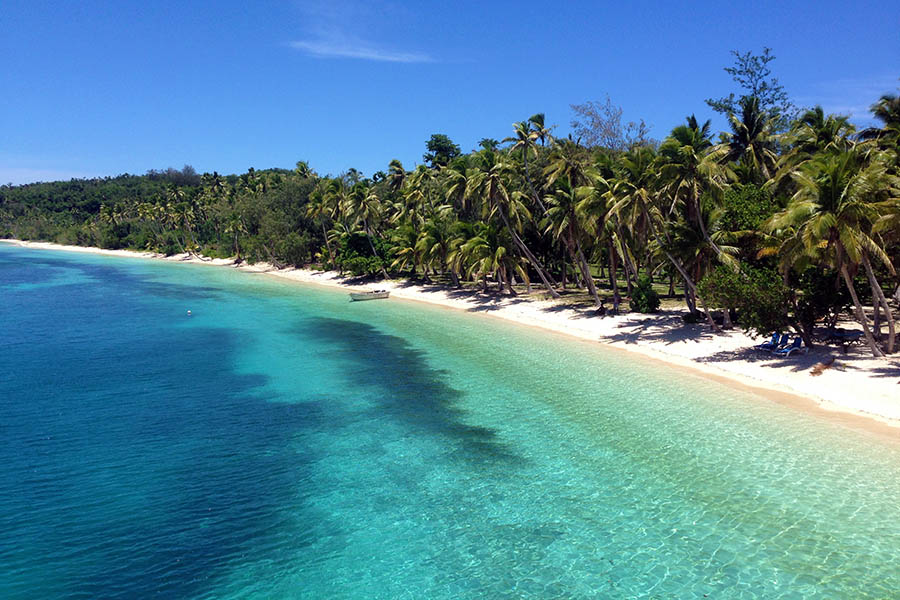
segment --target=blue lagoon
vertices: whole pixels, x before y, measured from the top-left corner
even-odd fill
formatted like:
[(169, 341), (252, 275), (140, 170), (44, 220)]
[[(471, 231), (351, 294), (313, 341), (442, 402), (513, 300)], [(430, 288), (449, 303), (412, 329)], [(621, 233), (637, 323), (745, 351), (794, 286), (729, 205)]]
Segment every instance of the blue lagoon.
[(228, 269), (0, 246), (0, 575), (2, 598), (557, 598), (888, 598), (900, 596), (900, 446), (873, 433), (850, 429), (820, 413), (798, 411), (759, 394), (609, 348), (476, 315), (409, 302), (348, 302), (346, 294)]

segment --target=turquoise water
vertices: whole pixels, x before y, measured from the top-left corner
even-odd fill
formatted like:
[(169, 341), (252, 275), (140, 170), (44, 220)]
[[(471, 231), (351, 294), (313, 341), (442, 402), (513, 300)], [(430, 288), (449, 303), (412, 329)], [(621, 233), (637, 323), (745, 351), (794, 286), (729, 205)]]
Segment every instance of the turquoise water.
[(711, 381), (599, 346), (508, 324), (495, 319), (402, 301), (350, 303), (342, 293), (219, 268), (24, 249), (0, 246), (0, 598), (900, 598), (900, 451), (897, 444)]

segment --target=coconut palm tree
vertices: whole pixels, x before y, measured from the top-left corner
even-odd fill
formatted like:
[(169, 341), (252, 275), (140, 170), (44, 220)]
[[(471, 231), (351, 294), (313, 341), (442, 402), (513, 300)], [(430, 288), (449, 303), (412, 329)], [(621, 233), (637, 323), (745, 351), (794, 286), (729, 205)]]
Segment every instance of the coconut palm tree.
[(480, 223), (476, 227), (476, 234), (463, 243), (460, 250), (464, 261), (468, 265), (467, 276), (481, 277), (484, 291), (487, 291), (487, 275), (495, 278), (498, 282), (498, 290), (502, 292), (505, 286), (510, 294), (515, 294), (512, 283), (512, 277), (517, 274), (527, 281), (527, 273), (523, 267), (522, 263), (510, 250), (510, 239), (502, 234), (504, 230), (498, 229), (492, 225)]
[(419, 236), (413, 227), (408, 223), (403, 223), (392, 230), (391, 236), (391, 240), (393, 244), (392, 253), (395, 258), (391, 265), (392, 270), (402, 271), (408, 267), (410, 270), (410, 275), (414, 277), (421, 261), (422, 250), (419, 246)]
[(525, 218), (530, 219), (530, 214), (519, 198), (512, 197), (507, 188), (507, 180), (511, 170), (510, 164), (499, 158), (495, 152), (484, 150), (479, 153), (476, 167), (468, 180), (467, 195), (479, 197), (483, 200), (484, 216), (489, 219), (493, 215), (499, 216), (513, 241), (516, 248), (521, 252), (538, 274), (550, 295), (557, 299), (559, 295), (554, 288), (555, 283), (538, 258), (533, 254), (519, 235)]
[(306, 213), (308, 217), (319, 223), (326, 246), (332, 268), (336, 264), (335, 257), (328, 234), (327, 235), (326, 223), (334, 218), (335, 207), (331, 201), (331, 197), (328, 193), (328, 185), (325, 180), (320, 180), (313, 191), (309, 196)]
[(465, 156), (454, 158), (446, 168), (442, 169), (441, 173), (444, 179), (443, 184), (446, 191), (444, 197), (445, 201), (451, 204), (462, 216), (461, 218), (469, 218), (475, 216), (468, 214), (471, 208), (470, 199), (466, 192), (468, 180), (468, 162)]
[[(697, 293), (696, 280), (682, 260), (668, 249), (674, 246), (667, 223), (672, 221), (671, 215), (667, 220), (664, 210), (659, 206), (661, 198), (668, 201), (670, 216), (674, 208), (668, 195), (660, 195), (658, 186), (663, 185), (660, 180), (660, 161), (652, 148), (643, 146), (634, 148), (624, 154), (611, 184), (609, 217), (640, 224), (645, 227), (659, 249), (681, 276), (685, 286), (685, 301), (690, 312), (696, 312), (696, 300), (700, 301), (708, 322), (713, 329), (718, 329), (705, 306), (704, 298)], [(682, 138), (695, 141), (698, 145), (703, 145), (702, 140), (708, 140), (709, 121), (701, 126), (691, 117), (686, 131), (681, 131)], [(677, 139), (669, 142), (669, 155), (677, 158), (680, 153)], [(695, 155), (692, 151), (684, 153), (690, 156)], [(666, 191), (671, 191), (671, 181)], [(699, 215), (699, 201), (696, 210)], [(677, 175), (677, 169), (671, 169)]]
[(887, 142), (888, 146), (892, 145), (895, 149), (900, 141), (900, 96), (893, 94), (885, 94), (870, 109), (874, 118), (882, 123), (882, 128), (868, 128), (860, 132), (859, 137), (864, 140), (877, 140)]
[(505, 138), (502, 142), (514, 142), (509, 150), (511, 154), (521, 149), (523, 162), (525, 179), (532, 196), (541, 209), (542, 213), (546, 212), (546, 208), (542, 205), (540, 197), (533, 184), (530, 175), (528, 163), (528, 157), (530, 153), (537, 157), (537, 148), (535, 143), (538, 138), (538, 134), (532, 129), (532, 125), (530, 121), (522, 121), (513, 124), (514, 132), (514, 136)]
[(390, 160), (387, 178), (388, 186), (391, 191), (399, 193), (403, 188), (406, 178), (406, 172), (401, 162), (396, 159)]
[(536, 139), (540, 141), (542, 147), (546, 145), (547, 141), (552, 142), (553, 138), (551, 134), (552, 130), (555, 126), (546, 127), (545, 122), (545, 113), (538, 113), (531, 116), (528, 120)]
[(761, 184), (770, 179), (777, 159), (774, 132), (776, 125), (776, 119), (766, 112), (760, 109), (758, 97), (747, 96), (740, 99), (741, 115), (729, 114), (729, 123), (732, 133), (726, 145), (727, 149), (725, 156), (727, 160), (738, 162), (743, 166), (751, 178), (747, 183)]
[[(380, 220), (382, 212), (381, 202), (374, 188), (367, 187), (363, 182), (354, 184), (347, 197), (347, 212), (353, 224), (361, 227), (366, 237), (373, 256), (380, 259), (373, 242), (374, 227)], [(384, 279), (389, 278), (382, 262), (380, 268)]]
[(676, 126), (670, 135), (660, 146), (659, 155), (661, 161), (660, 180), (662, 184), (661, 191), (668, 200), (670, 217), (677, 215), (682, 207), (685, 211), (684, 215), (687, 221), (697, 225), (706, 241), (715, 249), (716, 245), (706, 230), (702, 214), (701, 202), (708, 202), (719, 198), (727, 182), (734, 175), (722, 163), (728, 151), (726, 147), (713, 147), (708, 135), (709, 121), (700, 126), (692, 116), (686, 125)]
[(873, 225), (879, 218), (877, 200), (883, 200), (891, 185), (885, 156), (867, 160), (866, 154), (857, 147), (847, 151), (823, 153), (804, 163), (791, 175), (798, 188), (786, 209), (772, 216), (766, 228), (783, 238), (777, 249), (783, 269), (819, 262), (830, 265), (840, 273), (854, 304), (856, 317), (861, 326), (868, 345), (874, 356), (884, 356), (870, 330), (869, 323), (855, 288), (853, 275), (861, 265), (865, 268), (873, 289), (874, 301), (886, 309), (889, 328), (888, 352), (893, 352), (894, 336), (893, 318), (871, 268), (871, 259), (877, 259), (894, 272), (890, 260), (872, 234)]
[(581, 241), (583, 237), (584, 227), (582, 216), (583, 212), (577, 208), (587, 196), (588, 198), (593, 190), (589, 187), (575, 187), (568, 177), (563, 179), (557, 179), (552, 193), (544, 198), (548, 208), (547, 215), (544, 220), (547, 232), (551, 233), (555, 240), (563, 239), (573, 263), (581, 270), (582, 277), (587, 288), (598, 308), (601, 304), (589, 265), (585, 257)]
[(453, 285), (459, 286), (457, 271), (448, 262), (449, 255), (462, 241), (456, 227), (457, 222), (451, 205), (442, 205), (436, 210), (434, 215), (427, 221), (416, 243), (416, 249), (420, 251), (426, 264), (430, 266), (436, 271), (440, 270), (441, 275), (447, 272), (449, 266), (450, 275)]

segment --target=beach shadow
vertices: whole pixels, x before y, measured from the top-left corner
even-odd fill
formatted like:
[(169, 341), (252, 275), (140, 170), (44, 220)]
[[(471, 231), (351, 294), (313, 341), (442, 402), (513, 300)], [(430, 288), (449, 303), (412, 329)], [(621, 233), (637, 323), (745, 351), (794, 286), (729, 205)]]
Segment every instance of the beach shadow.
[(634, 344), (641, 340), (655, 342), (662, 342), (668, 345), (692, 341), (697, 342), (712, 340), (716, 335), (704, 324), (686, 324), (679, 314), (667, 314), (666, 313), (625, 320), (617, 326), (622, 330), (614, 334), (602, 336), (602, 341)]
[(900, 384), (900, 364), (893, 363), (883, 367), (878, 367), (870, 370), (871, 375), (877, 377), (897, 378)]
[(541, 308), (541, 312), (553, 313), (555, 314), (570, 310), (573, 314), (569, 318), (576, 319), (583, 319), (602, 318), (608, 315), (597, 313), (598, 309), (593, 305), (588, 305), (578, 302), (570, 302), (568, 303), (561, 303)]

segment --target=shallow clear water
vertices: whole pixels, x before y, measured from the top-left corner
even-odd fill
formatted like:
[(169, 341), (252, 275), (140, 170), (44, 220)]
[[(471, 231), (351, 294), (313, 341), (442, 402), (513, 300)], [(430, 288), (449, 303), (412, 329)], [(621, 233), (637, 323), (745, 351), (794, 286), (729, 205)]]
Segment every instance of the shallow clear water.
[(225, 269), (24, 249), (0, 244), (0, 596), (4, 598), (716, 598), (900, 598), (900, 452), (897, 445), (742, 391), (621, 352), (475, 315), (401, 301), (349, 303), (345, 294)]

